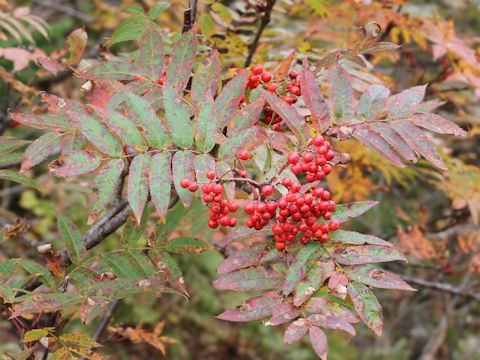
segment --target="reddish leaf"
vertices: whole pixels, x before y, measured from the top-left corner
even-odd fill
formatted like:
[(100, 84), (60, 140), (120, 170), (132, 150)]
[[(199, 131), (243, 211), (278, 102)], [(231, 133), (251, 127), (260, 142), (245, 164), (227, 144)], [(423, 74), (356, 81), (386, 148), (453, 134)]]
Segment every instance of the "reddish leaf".
[(286, 77), (291, 66), (292, 61), (295, 55), (296, 51), (292, 51), (289, 55), (289, 56), (283, 59), (276, 70), (273, 76), (277, 79), (282, 79)]
[(300, 74), (300, 82), (303, 98), (307, 107), (311, 111), (313, 125), (316, 130), (322, 132), (326, 131), (330, 126), (330, 116), (328, 106), (321, 94), (320, 88), (316, 82), (314, 74), (309, 69), (308, 60), (305, 58), (303, 66), (304, 66)]
[(304, 306), (305, 310), (312, 313), (321, 313), (325, 315), (344, 319), (350, 323), (356, 323), (360, 321), (351, 311), (335, 302), (334, 301), (319, 297), (312, 297)]
[(393, 246), (392, 244), (375, 236), (371, 235), (363, 234), (356, 232), (340, 230), (330, 233), (330, 241), (335, 242), (340, 242), (344, 244), (358, 245), (369, 244), (374, 245)]
[(172, 161), (173, 180), (176, 192), (181, 200), (185, 207), (188, 207), (193, 197), (193, 193), (188, 190), (181, 187), (180, 184), (180, 180), (185, 177), (191, 181), (195, 181), (194, 162), (194, 154), (190, 151), (177, 151), (174, 155)]
[(295, 261), (289, 266), (286, 277), (283, 289), (283, 292), (285, 296), (289, 295), (295, 288), (300, 280), (302, 280), (309, 268), (314, 264), (314, 260), (316, 260), (324, 250), (318, 242), (311, 242), (300, 249), (296, 256)]
[(163, 85), (163, 96), (166, 118), (169, 128), (170, 133), (175, 144), (181, 148), (188, 148), (193, 145), (194, 135), (194, 130), (190, 120), (190, 116), (185, 105), (182, 101), (181, 96), (177, 94), (169, 82)]
[(163, 76), (164, 64), (164, 46), (161, 31), (155, 30), (152, 26), (148, 26), (142, 36), (139, 42), (139, 61), (144, 77), (155, 82)]
[(349, 79), (349, 76), (343, 68), (339, 65), (336, 65), (330, 69), (328, 78), (329, 80), (331, 91), (331, 97), (333, 101), (335, 118), (339, 124), (348, 123), (355, 113), (354, 106), (355, 102), (353, 89)]
[(218, 125), (221, 129), (229, 124), (235, 115), (240, 103), (241, 98), (244, 94), (246, 85), (248, 80), (248, 71), (242, 71), (234, 77), (225, 85), (215, 101), (215, 103), (218, 113)]
[(201, 108), (198, 115), (197, 120), (197, 125), (198, 127), (196, 143), (199, 151), (206, 153), (211, 151), (215, 145), (215, 139), (217, 132), (218, 114), (213, 98), (209, 92), (208, 92), (201, 103)]
[(213, 246), (207, 242), (190, 237), (183, 236), (185, 237), (180, 237), (172, 239), (162, 245), (162, 248), (172, 253), (184, 254), (189, 253), (198, 253), (206, 251), (213, 249)]
[(393, 289), (409, 291), (417, 291), (411, 287), (404, 281), (398, 276), (389, 272), (376, 268), (370, 265), (359, 265), (357, 266), (352, 266), (348, 268), (344, 268), (345, 273), (353, 280), (370, 286), (387, 289)]
[(425, 134), (418, 128), (410, 122), (405, 120), (401, 120), (392, 122), (392, 127), (399, 135), (405, 139), (409, 146), (418, 152), (428, 160), (438, 167), (443, 170), (448, 170), (444, 163), (440, 156), (436, 151), (434, 147), (429, 140)]
[(237, 251), (232, 254), (226, 258), (222, 264), (217, 268), (217, 272), (221, 274), (234, 271), (239, 269), (244, 268), (255, 265), (257, 265), (264, 254), (265, 246), (260, 244), (252, 247), (249, 247), (245, 250), (241, 251)]
[(153, 155), (151, 159), (151, 165), (149, 181), (149, 186), (152, 199), (159, 216), (164, 219), (169, 207), (171, 192), (172, 177), (171, 162), (171, 154), (167, 152), (162, 152), (162, 153)]
[(0, 139), (0, 154), (6, 154), (16, 150), (30, 143), (30, 141), (25, 140), (16, 138), (11, 136), (1, 136)]
[(382, 333), (383, 319), (381, 307), (377, 299), (368, 287), (360, 283), (350, 283), (347, 288), (349, 294), (353, 302), (355, 309), (360, 317), (368, 327), (372, 329), (379, 337)]
[(136, 77), (140, 76), (138, 69), (132, 64), (127, 62), (117, 61), (105, 61), (92, 66), (84, 72), (79, 75), (82, 77), (89, 80), (102, 79), (130, 80), (132, 80)]
[(253, 126), (253, 123), (258, 120), (263, 109), (265, 101), (264, 97), (261, 97), (249, 103), (247, 106), (241, 108), (237, 113), (233, 121), (234, 127), (228, 129), (228, 135), (230, 136), (250, 127)]
[(284, 282), (284, 274), (270, 267), (258, 266), (251, 268), (238, 270), (234, 272), (228, 273), (213, 282), (214, 287), (221, 290), (250, 291), (278, 288)]
[(401, 46), (391, 42), (378, 42), (373, 44), (366, 48), (362, 49), (360, 53), (363, 54), (368, 54), (385, 51), (398, 49)]
[(352, 218), (360, 216), (374, 206), (379, 203), (375, 201), (364, 201), (362, 202), (357, 202), (346, 204), (338, 204), (334, 215), (334, 219), (340, 222), (344, 222)]
[(389, 124), (387, 124), (380, 122), (375, 122), (370, 124), (369, 123), (369, 128), (377, 133), (401, 155), (406, 159), (413, 162), (417, 162), (417, 157), (410, 147), (401, 136), (396, 133)]
[[(75, 176), (91, 172), (98, 168), (101, 163), (101, 158), (98, 153), (89, 151), (74, 151), (63, 156), (58, 160), (50, 164), (50, 172), (56, 176), (61, 177)], [(58, 162), (61, 158), (61, 164)]]
[(186, 32), (174, 46), (170, 58), (170, 62), (167, 67), (167, 71), (166, 75), (168, 82), (174, 86), (177, 93), (179, 93), (184, 90), (191, 75), (191, 72), (194, 64), (197, 51), (197, 44), (196, 35), (192, 32)]
[(413, 115), (412, 120), (415, 125), (419, 126), (437, 133), (444, 134), (452, 134), (458, 136), (465, 136), (466, 132), (457, 125), (455, 123), (451, 122), (440, 116), (432, 113), (418, 113)]
[(84, 144), (85, 144), (86, 140), (84, 136), (79, 132), (81, 131), (72, 131), (74, 132), (63, 133), (61, 138), (60, 139), (60, 144), (62, 153), (65, 154), (69, 153), (73, 151), (82, 150)]
[(52, 131), (56, 132), (64, 130), (69, 130), (73, 128), (73, 124), (66, 119), (65, 117), (54, 114), (49, 113), (44, 115), (24, 114), (16, 113), (9, 113), (10, 118), (15, 121), (24, 125), (38, 129)]
[(67, 56), (66, 60), (68, 65), (74, 65), (78, 63), (82, 57), (87, 45), (87, 39), (88, 39), (86, 31), (82, 28), (80, 28), (75, 30), (69, 34), (66, 40), (67, 52)]
[(79, 264), (86, 256), (87, 251), (85, 245), (82, 240), (82, 235), (74, 223), (70, 220), (62, 215), (58, 215), (57, 218), (58, 229), (62, 238), (66, 244), (67, 253), (74, 264)]
[(22, 165), (20, 171), (22, 173), (46, 159), (50, 155), (51, 155), (60, 144), (60, 133), (49, 132), (44, 134), (28, 146), (24, 153)]
[(393, 247), (389, 246), (367, 245), (361, 245), (359, 246), (346, 247), (341, 254), (337, 259), (337, 261), (343, 264), (348, 265), (353, 265), (369, 263), (376, 262), (388, 262), (398, 260), (402, 260), (406, 261), (406, 257)]
[(288, 326), (284, 334), (284, 342), (287, 344), (291, 344), (299, 340), (306, 334), (309, 329), (310, 326), (308, 322), (304, 318), (300, 318), (295, 321)]
[(324, 282), (335, 270), (335, 263), (331, 258), (327, 257), (322, 257), (312, 265), (310, 269), (307, 273), (307, 278), (304, 280), (299, 282), (295, 290), (295, 294), (293, 303), (296, 307), (301, 305), (312, 296), (312, 295)]
[(274, 326), (286, 323), (296, 318), (300, 315), (300, 312), (294, 308), (291, 304), (284, 303), (276, 305), (271, 308), (272, 318), (265, 323), (265, 325), (274, 325)]
[(347, 332), (353, 336), (356, 335), (356, 331), (350, 323), (344, 319), (337, 317), (327, 315), (319, 314), (309, 315), (308, 319), (313, 325), (330, 329), (343, 330)]
[(142, 215), (148, 196), (148, 180), (150, 168), (150, 156), (143, 154), (138, 154), (133, 159), (130, 165), (128, 180), (128, 201), (137, 220), (137, 223), (140, 224)]
[(218, 50), (214, 48), (198, 67), (193, 78), (192, 85), (191, 96), (193, 104), (198, 107), (202, 103), (202, 99), (209, 93), (215, 95), (217, 91), (220, 77), (220, 62)]
[(306, 128), (305, 130), (306, 124), (304, 120), (301, 115), (297, 112), (294, 106), (287, 103), (277, 96), (272, 94), (264, 89), (260, 89), (261, 92), (274, 111), (280, 115), (285, 123), (300, 141), (304, 142), (306, 139)]
[(361, 125), (356, 127), (355, 126), (352, 136), (358, 139), (361, 143), (370, 148), (389, 161), (396, 165), (400, 167), (405, 167), (401, 159), (392, 148), (388, 142), (382, 137), (366, 125)]
[(383, 86), (379, 85), (370, 85), (365, 91), (362, 96), (358, 104), (358, 114), (364, 119), (368, 121), (375, 119), (378, 115), (383, 109), (386, 101), (390, 94), (389, 89)]
[(120, 137), (125, 145), (131, 147), (137, 151), (144, 151), (147, 149), (147, 145), (142, 135), (133, 122), (128, 118), (115, 111), (112, 111), (107, 108), (102, 108), (95, 106), (91, 106), (95, 111), (101, 118), (102, 122), (110, 128), (114, 133)]
[(226, 311), (216, 317), (220, 319), (238, 322), (244, 322), (261, 319), (271, 314), (271, 310), (270, 309), (272, 305), (280, 303), (283, 299), (278, 291), (273, 291), (248, 299), (241, 305)]
[(110, 203), (114, 197), (114, 193), (117, 187), (117, 183), (124, 168), (124, 160), (120, 159), (112, 159), (99, 171), (95, 179), (95, 184), (98, 190), (98, 198), (92, 207), (90, 215), (89, 214), (88, 224), (93, 223), (104, 209)]
[(86, 138), (98, 149), (105, 154), (114, 157), (118, 157), (123, 155), (123, 148), (119, 140), (110, 132), (106, 126), (96, 119), (83, 113), (73, 112), (68, 111), (69, 115), (75, 120), (79, 129)]
[(398, 119), (403, 118), (409, 115), (414, 112), (416, 107), (420, 104), (424, 97), (427, 85), (417, 86), (405, 90), (400, 93), (393, 96), (390, 100), (390, 105), (388, 111), (388, 116), (393, 119)]
[(218, 159), (226, 159), (230, 158), (234, 156), (242, 149), (253, 139), (256, 132), (255, 128), (251, 127), (237, 134), (233, 137), (228, 139), (223, 145), (219, 147), (218, 154)]

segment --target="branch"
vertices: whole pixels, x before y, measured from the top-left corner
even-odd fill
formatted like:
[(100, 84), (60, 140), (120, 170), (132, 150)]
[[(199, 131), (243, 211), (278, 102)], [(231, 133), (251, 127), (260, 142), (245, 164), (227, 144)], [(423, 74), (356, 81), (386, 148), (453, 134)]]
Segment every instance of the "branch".
[[(87, 250), (88, 250), (96, 246), (125, 223), (131, 211), (127, 201), (125, 200), (117, 205), (107, 214), (94, 225), (83, 235), (82, 240)], [(42, 283), (39, 279), (39, 277), (35, 277), (22, 288), (27, 291), (32, 291), (39, 287)], [(65, 248), (59, 252), (65, 265), (68, 266), (72, 264), (72, 262)], [(17, 297), (23, 295), (23, 291), (19, 291), (16, 295)]]
[(248, 67), (250, 64), (254, 54), (258, 46), (259, 41), (262, 34), (264, 30), (269, 23), (271, 19), (271, 13), (276, 2), (276, 0), (267, 0), (266, 6), (263, 11), (264, 13), (261, 19), (261, 23), (258, 29), (255, 37), (253, 43), (248, 47), (250, 48), (249, 53), (245, 62), (244, 67)]
[(456, 287), (452, 285), (447, 283), (433, 282), (425, 280), (419, 278), (411, 277), (407, 275), (399, 275), (402, 279), (409, 283), (421, 286), (435, 290), (442, 291), (462, 296), (466, 298), (471, 298), (475, 300), (480, 302), (480, 293), (471, 293), (466, 290), (467, 287)]
[(184, 12), (184, 22), (182, 30), (182, 34), (188, 31), (194, 26), (196, 18), (197, 6), (197, 0), (190, 0), (189, 7)]
[(114, 314), (116, 310), (120, 303), (121, 299), (116, 299), (109, 307), (104, 317), (95, 332), (92, 338), (94, 341), (98, 342), (103, 332), (107, 326)]
[(48, 0), (32, 0), (32, 2), (43, 7), (52, 9), (56, 11), (61, 12), (78, 19), (86, 23), (90, 23), (94, 21), (94, 18), (71, 7), (64, 5), (56, 3), (54, 3)]

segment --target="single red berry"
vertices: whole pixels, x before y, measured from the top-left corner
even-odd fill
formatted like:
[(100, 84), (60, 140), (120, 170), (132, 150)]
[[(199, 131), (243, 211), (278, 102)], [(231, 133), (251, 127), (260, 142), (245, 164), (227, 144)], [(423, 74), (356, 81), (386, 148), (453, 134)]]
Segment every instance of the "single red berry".
[(312, 153), (308, 152), (303, 155), (303, 160), (305, 163), (309, 163), (309, 162), (313, 161), (314, 157), (314, 155)]
[(330, 174), (332, 170), (332, 166), (329, 164), (327, 164), (323, 166), (322, 169), (322, 170), (325, 174), (326, 175)]
[(239, 172), (239, 176), (243, 178), (246, 178), (248, 174), (246, 170), (242, 170)]
[(277, 208), (277, 204), (276, 202), (272, 200), (272, 201), (267, 202), (266, 207), (267, 205), (267, 210), (268, 212), (272, 213), (276, 212)]
[(313, 193), (316, 198), (320, 198), (324, 190), (323, 188), (319, 187), (315, 188), (314, 187)]
[(275, 92), (277, 88), (277, 84), (276, 83), (272, 83), (267, 86), (267, 90), (272, 93), (274, 93)]
[(322, 166), (326, 164), (326, 158), (323, 156), (317, 156), (315, 160), (315, 162), (318, 166)]
[(340, 223), (336, 220), (332, 220), (328, 225), (328, 226), (331, 231), (335, 231), (339, 229), (340, 227)]
[(221, 207), (217, 204), (213, 204), (211, 208), (211, 211), (214, 213), (220, 213), (221, 211)]
[(324, 156), (327, 161), (329, 161), (333, 160), (334, 156), (334, 155), (333, 151), (329, 150), (328, 150), (325, 154)]
[(265, 116), (271, 116), (273, 114), (273, 110), (272, 108), (267, 106), (267, 108), (266, 106), (263, 110), (263, 112)]
[(286, 209), (286, 208), (288, 205), (288, 203), (286, 199), (285, 198), (281, 198), (283, 199), (278, 200), (277, 204), (280, 209)]
[(245, 204), (243, 208), (245, 213), (248, 214), (253, 214), (255, 210), (255, 205), (252, 203), (248, 203), (246, 204)]
[(189, 184), (190, 186), (190, 181), (186, 178), (182, 178), (180, 181), (180, 186), (183, 188), (188, 188)]
[(195, 182), (191, 182), (188, 187), (189, 191), (194, 192), (198, 190), (198, 184)]
[(256, 211), (259, 213), (263, 213), (267, 211), (265, 203), (262, 202), (258, 202), (256, 206)]
[(209, 194), (207, 194), (203, 196), (203, 201), (206, 203), (211, 203), (213, 201), (213, 197)]
[(231, 213), (232, 212), (236, 212), (238, 210), (239, 206), (237, 202), (231, 202), (228, 206), (228, 207)]
[(283, 233), (283, 227), (277, 224), (273, 226), (272, 229), (273, 234), (278, 234)]
[(289, 188), (289, 187), (292, 183), (292, 179), (287, 177), (286, 177), (282, 179), (282, 185), (288, 188)]
[(247, 150), (243, 150), (238, 153), (238, 157), (242, 160), (248, 160), (250, 156), (249, 152)]
[(292, 166), (291, 170), (293, 174), (298, 175), (302, 172), (302, 168), (301, 166), (297, 164), (297, 165)]
[(322, 171), (320, 170), (316, 172), (315, 175), (316, 180), (321, 180), (325, 177), (325, 173)]
[(324, 140), (323, 136), (319, 135), (317, 135), (312, 139), (312, 143), (316, 146), (318, 147), (319, 146), (323, 145), (324, 141)]
[(289, 104), (293, 104), (295, 101), (295, 100), (292, 96), (288, 95), (287, 95), (282, 98), (282, 99)]
[(287, 160), (290, 164), (294, 165), (297, 164), (300, 159), (300, 156), (295, 152), (288, 154)]
[(275, 245), (276, 249), (282, 251), (280, 250), (284, 250), (286, 246), (286, 243), (284, 242), (276, 242)]
[(249, 76), (249, 81), (252, 83), (258, 82), (259, 81), (259, 77), (257, 75), (253, 74)]
[(218, 222), (214, 220), (209, 220), (208, 222), (208, 226), (212, 229), (214, 229), (218, 227)]
[(257, 82), (248, 82), (248, 86), (253, 89), (258, 87), (260, 83), (258, 82), (260, 81), (255, 81)]
[(300, 191), (302, 187), (300, 183), (298, 182), (293, 182), (290, 187), (290, 191), (293, 193), (296, 193)]
[(326, 220), (330, 220), (332, 215), (332, 213), (327, 211), (327, 213), (326, 211), (323, 215), (323, 219)]
[(296, 86), (291, 86), (289, 89), (289, 91), (293, 94), (297, 95), (297, 91), (298, 92), (301, 90)]
[(141, 77), (136, 77), (135, 76), (134, 81), (141, 81), (144, 79)]
[(270, 82), (272, 78), (272, 74), (268, 72), (264, 72), (261, 76), (262, 81), (266, 83)]
[(246, 101), (246, 97), (245, 94), (243, 94), (240, 100), (240, 103), (244, 103)]
[(263, 66), (260, 64), (254, 64), (256, 65), (252, 66), (252, 71), (253, 73), (258, 75), (262, 73), (263, 71)]
[(220, 184), (215, 184), (212, 189), (215, 194), (218, 195), (222, 193), (223, 191), (223, 186)]
[(219, 193), (217, 196), (216, 194), (213, 198), (213, 201), (217, 203), (219, 203), (222, 199), (222, 197)]
[(220, 206), (223, 208), (227, 208), (229, 204), (228, 200), (224, 199), (222, 199), (220, 203)]
[(233, 227), (237, 225), (237, 219), (233, 217), (231, 217), (229, 218), (229, 222), (228, 226)]
[(330, 192), (329, 192), (325, 190), (325, 191), (322, 192), (321, 197), (322, 200), (329, 200), (331, 196)]
[(292, 202), (296, 201), (296, 196), (295, 194), (290, 192), (290, 193), (287, 194), (286, 197), (287, 202)]
[(210, 170), (206, 172), (206, 177), (211, 180), (215, 178), (216, 176), (216, 174), (214, 170)]
[(220, 221), (218, 221), (221, 226), (227, 226), (229, 223), (229, 217), (227, 216), (223, 216), (218, 220)]
[(207, 194), (211, 192), (213, 187), (212, 186), (210, 183), (207, 183), (202, 185), (202, 189), (201, 187), (203, 193)]
[(263, 196), (268, 196), (272, 195), (273, 191), (273, 187), (269, 185), (266, 185), (262, 187), (261, 192)]
[(292, 70), (289, 73), (289, 77), (293, 80), (297, 78), (298, 74), (296, 71)]
[(329, 239), (329, 235), (327, 234), (323, 234), (319, 240), (320, 240), (320, 242), (324, 243), (328, 241)]
[(162, 85), (163, 85), (166, 78), (163, 76), (157, 80), (157, 84)]
[(254, 223), (251, 219), (247, 219), (246, 223), (247, 227), (251, 228), (254, 227), (255, 224)]
[(328, 150), (326, 146), (324, 145), (322, 145), (317, 148), (317, 153), (321, 155), (324, 155)]
[(273, 128), (274, 131), (281, 132), (283, 129), (282, 125), (280, 124), (276, 124)]

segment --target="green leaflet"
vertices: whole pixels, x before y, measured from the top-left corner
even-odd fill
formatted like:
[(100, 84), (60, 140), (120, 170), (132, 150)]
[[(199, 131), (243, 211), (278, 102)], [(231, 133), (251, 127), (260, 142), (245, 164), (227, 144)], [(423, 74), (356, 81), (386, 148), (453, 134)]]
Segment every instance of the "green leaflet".
[(182, 101), (181, 97), (169, 83), (165, 83), (163, 89), (163, 94), (165, 113), (170, 133), (175, 144), (181, 148), (190, 148), (193, 144), (194, 136), (194, 132), (192, 124), (190, 120), (190, 116), (186, 108), (186, 106)]

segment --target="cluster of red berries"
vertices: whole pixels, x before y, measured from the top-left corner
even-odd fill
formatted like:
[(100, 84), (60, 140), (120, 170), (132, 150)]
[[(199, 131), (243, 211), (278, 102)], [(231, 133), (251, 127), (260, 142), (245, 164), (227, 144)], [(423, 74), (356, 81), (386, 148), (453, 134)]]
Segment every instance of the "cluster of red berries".
[[(230, 202), (222, 196), (224, 188), (220, 183), (204, 183), (201, 188), (203, 194), (203, 200), (207, 205), (211, 204), (208, 225), (210, 228), (214, 229), (219, 226), (217, 225), (233, 227), (237, 225), (237, 219), (233, 217), (228, 216), (229, 212), (234, 213), (238, 210), (239, 206), (235, 201)], [(195, 182), (191, 182), (185, 178), (180, 179), (180, 186), (183, 188), (187, 188), (194, 193), (198, 188), (198, 184)], [(214, 170), (208, 170), (205, 175), (209, 180), (215, 180), (216, 174)]]
[(301, 156), (296, 152), (288, 154), (287, 160), (292, 165), (291, 170), (296, 176), (302, 173), (306, 173), (306, 179), (308, 182), (312, 182), (316, 180), (323, 180), (325, 176), (331, 173), (332, 169), (331, 165), (326, 162), (333, 160), (334, 155), (329, 141), (325, 141), (323, 137), (317, 134), (312, 140), (313, 145), (316, 147), (316, 151), (307, 151)]
[[(277, 250), (283, 250), (288, 242), (294, 242), (299, 236), (302, 245), (316, 239), (321, 242), (327, 242), (329, 238), (329, 232), (338, 230), (340, 225), (338, 221), (331, 220), (332, 214), (336, 209), (336, 204), (331, 198), (331, 193), (321, 187), (310, 188), (302, 192), (302, 184), (287, 177), (280, 182), (289, 192), (277, 201), (268, 199), (272, 196), (275, 189), (275, 183), (273, 186), (268, 184), (261, 187), (261, 194), (266, 201), (247, 202), (243, 207), (244, 212), (249, 216), (245, 225), (260, 231), (272, 221), (276, 222), (272, 228)], [(297, 153), (290, 153), (287, 158), (293, 172), (297, 175), (305, 172), (307, 181), (321, 180), (332, 171), (332, 166), (326, 162), (333, 159), (333, 153), (330, 142), (324, 140), (320, 134), (311, 139), (315, 150), (307, 149), (301, 156)], [(222, 226), (235, 226), (238, 221), (234, 218), (227, 215), (238, 211), (238, 205), (235, 201), (230, 202), (222, 197), (223, 187), (219, 181), (215, 181), (216, 175), (215, 171), (211, 170), (205, 173), (210, 182), (202, 185), (203, 200), (207, 205), (211, 205), (208, 226), (213, 229)], [(198, 189), (198, 184), (185, 178), (180, 181), (181, 186), (193, 192)], [(236, 154), (239, 160), (249, 160), (249, 154), (245, 149)], [(317, 223), (318, 218), (328, 222)], [(247, 173), (241, 177), (247, 177)]]

